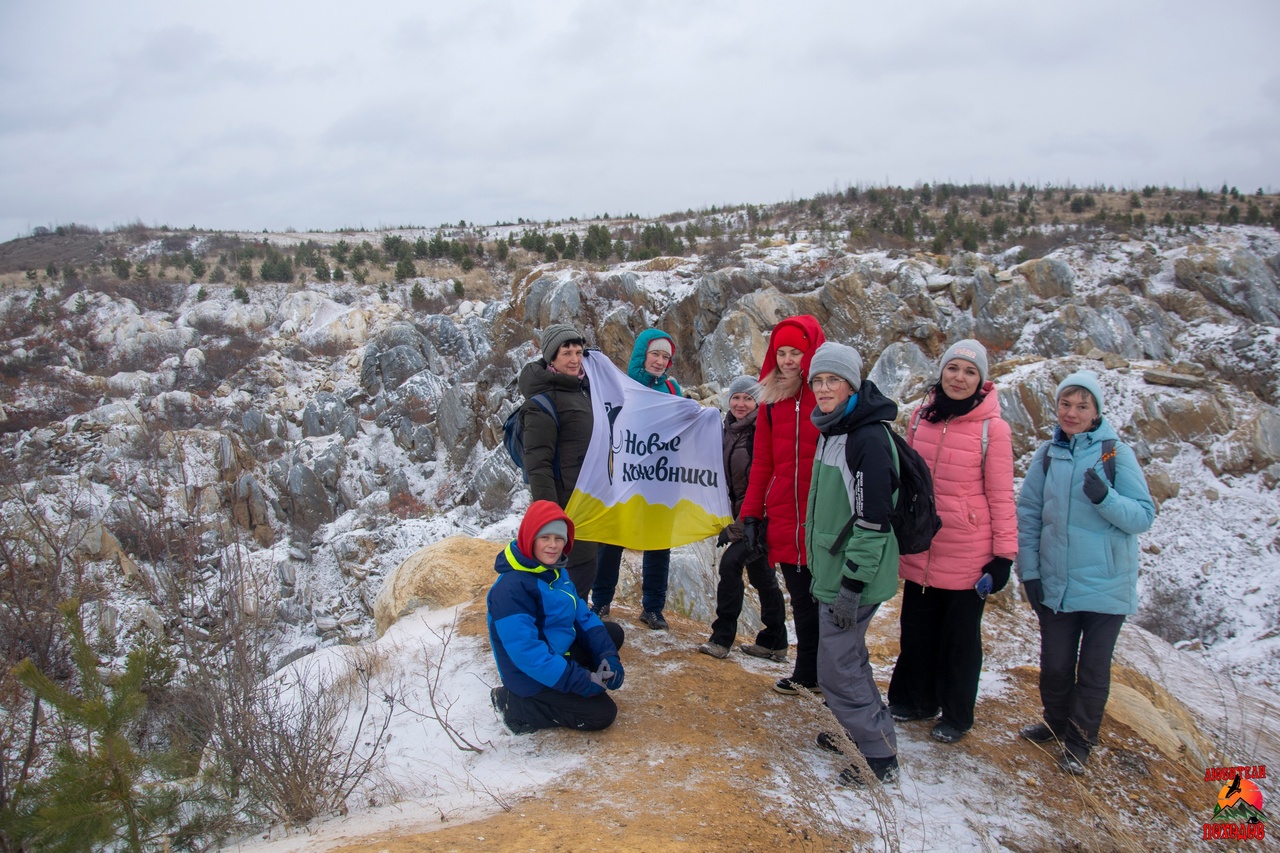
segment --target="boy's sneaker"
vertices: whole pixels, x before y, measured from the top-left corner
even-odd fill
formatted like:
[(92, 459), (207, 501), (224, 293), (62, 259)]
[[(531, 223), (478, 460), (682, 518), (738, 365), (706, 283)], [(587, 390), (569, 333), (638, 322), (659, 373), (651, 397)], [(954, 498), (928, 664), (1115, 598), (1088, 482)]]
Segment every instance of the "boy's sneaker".
[(1046, 744), (1056, 741), (1057, 737), (1051, 728), (1046, 724), (1042, 722), (1024, 727), (1020, 731), (1020, 736), (1028, 741), (1039, 744)]
[(893, 720), (899, 722), (906, 722), (922, 720), (930, 720), (937, 716), (937, 711), (927, 712), (918, 709), (903, 705), (890, 703), (888, 709)]
[(669, 627), (662, 613), (657, 611), (646, 611), (641, 614), (640, 621), (652, 630), (667, 630)]
[(726, 658), (730, 652), (729, 648), (714, 642), (709, 641), (702, 644), (698, 647), (698, 651), (704, 654), (720, 659)]
[[(868, 766), (877, 779), (884, 784), (890, 784), (898, 781), (899, 767), (896, 755), (886, 758), (865, 758)], [(842, 785), (852, 787), (865, 786), (867, 783), (858, 770), (851, 766), (841, 771), (837, 781)]]
[(610, 615), (610, 604), (605, 604), (603, 605), (595, 605), (590, 608), (592, 612), (596, 614), (602, 620)]
[(783, 678), (774, 683), (773, 688), (776, 692), (787, 695), (798, 695), (802, 689), (820, 695), (823, 693), (815, 681), (815, 683), (806, 683), (794, 680), (790, 678)]
[(964, 738), (967, 732), (960, 730), (954, 726), (944, 721), (937, 724), (933, 729), (931, 734), (933, 739), (942, 743), (954, 743), (959, 741)]
[(741, 644), (739, 647), (742, 652), (751, 656), (771, 660), (777, 662), (786, 662), (787, 658), (788, 648), (784, 647), (777, 649), (770, 649), (755, 643)]

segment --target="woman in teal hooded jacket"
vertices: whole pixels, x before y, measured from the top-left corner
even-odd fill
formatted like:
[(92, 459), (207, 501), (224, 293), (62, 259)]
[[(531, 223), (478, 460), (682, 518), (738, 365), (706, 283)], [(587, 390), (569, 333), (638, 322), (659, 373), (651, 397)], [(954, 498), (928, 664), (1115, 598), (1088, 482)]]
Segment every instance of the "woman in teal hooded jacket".
[[(640, 333), (633, 348), (627, 372), (632, 379), (649, 389), (682, 397), (683, 391), (677, 382), (666, 373), (674, 358), (674, 342), (670, 335), (656, 328), (649, 328)], [(642, 611), (640, 620), (652, 630), (666, 630), (668, 626), (663, 613), (668, 585), (670, 549), (644, 552), (642, 560)], [(605, 544), (598, 549), (596, 577), (591, 592), (592, 610), (602, 618), (608, 616), (619, 577), (623, 547)]]
[(1022, 729), (1022, 736), (1036, 743), (1062, 742), (1065, 748), (1058, 765), (1068, 772), (1080, 776), (1097, 736), (1109, 691), (1111, 658), (1124, 618), (1137, 611), (1138, 535), (1151, 528), (1155, 507), (1136, 456), (1102, 415), (1104, 395), (1095, 373), (1083, 370), (1066, 377), (1056, 390), (1058, 423), (1053, 439), (1034, 453), (1018, 499), (1018, 574), (1040, 623), (1041, 643), (1040, 689), (1045, 721)]

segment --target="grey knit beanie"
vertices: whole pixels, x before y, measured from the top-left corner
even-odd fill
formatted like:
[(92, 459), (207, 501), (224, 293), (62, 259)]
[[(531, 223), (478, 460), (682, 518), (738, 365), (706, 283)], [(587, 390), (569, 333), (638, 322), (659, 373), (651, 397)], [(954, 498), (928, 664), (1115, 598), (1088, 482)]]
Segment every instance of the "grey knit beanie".
[(541, 339), (543, 357), (548, 362), (553, 361), (559, 349), (563, 344), (573, 341), (585, 342), (583, 335), (571, 325), (559, 323), (550, 325), (542, 334)]
[(535, 534), (534, 539), (546, 535), (556, 535), (568, 541), (568, 530), (566, 522), (562, 519), (553, 519), (542, 526)]
[(940, 372), (951, 360), (958, 359), (968, 361), (976, 366), (980, 374), (980, 382), (985, 384), (988, 379), (989, 370), (987, 353), (985, 347), (978, 341), (971, 339), (964, 339), (952, 344), (944, 354), (940, 363)]
[(1071, 387), (1081, 387), (1088, 391), (1093, 397), (1099, 415), (1103, 414), (1104, 395), (1096, 373), (1090, 370), (1081, 370), (1069, 375), (1058, 385), (1055, 395), (1055, 400), (1060, 399), (1064, 391)]
[(856, 394), (861, 385), (862, 359), (856, 350), (849, 346), (831, 341), (827, 341), (820, 346), (813, 355), (808, 372), (810, 379), (822, 373), (834, 374), (848, 381)]
[(755, 379), (749, 376), (741, 375), (732, 380), (728, 388), (728, 392), (727, 396), (730, 400), (734, 395), (741, 393), (747, 393), (758, 400), (760, 391), (760, 387)]

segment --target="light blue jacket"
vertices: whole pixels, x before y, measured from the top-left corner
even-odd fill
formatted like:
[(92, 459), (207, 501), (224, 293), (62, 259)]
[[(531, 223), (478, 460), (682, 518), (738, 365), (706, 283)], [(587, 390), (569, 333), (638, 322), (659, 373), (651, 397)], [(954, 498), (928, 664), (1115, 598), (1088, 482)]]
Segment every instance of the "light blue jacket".
[[(1131, 448), (1117, 441), (1115, 479), (1102, 503), (1094, 505), (1083, 492), (1084, 470), (1094, 468), (1106, 483), (1102, 459), (1102, 441), (1119, 438), (1105, 417), (1096, 429), (1067, 438), (1056, 428), (1054, 439), (1037, 450), (1027, 470), (1018, 501), (1019, 576), (1023, 580), (1041, 579), (1044, 605), (1057, 612), (1090, 612), (1128, 615), (1137, 611), (1138, 535), (1152, 527), (1155, 511), (1144, 475)], [(1046, 452), (1050, 460), (1047, 473), (1043, 462)]]

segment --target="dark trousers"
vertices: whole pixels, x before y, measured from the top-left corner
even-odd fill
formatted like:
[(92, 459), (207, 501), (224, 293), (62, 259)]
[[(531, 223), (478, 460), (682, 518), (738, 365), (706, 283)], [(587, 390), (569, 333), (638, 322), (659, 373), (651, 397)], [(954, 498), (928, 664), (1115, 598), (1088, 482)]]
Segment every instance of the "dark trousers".
[(817, 660), (819, 636), (818, 602), (811, 595), (812, 575), (806, 565), (778, 563), (791, 603), (796, 639), (797, 651), (795, 664), (791, 680), (807, 686), (817, 684)]
[(1126, 616), (1088, 612), (1055, 612), (1041, 605), (1037, 610), (1040, 622), (1041, 656), (1040, 690), (1046, 723), (1079, 759), (1083, 760), (1096, 743), (1109, 691), (1112, 654)]
[[(644, 551), (642, 559), (642, 607), (645, 612), (662, 612), (665, 607), (669, 575), (670, 549), (653, 551)], [(598, 550), (595, 581), (591, 591), (591, 603), (594, 608), (611, 604), (614, 597), (619, 577), (623, 546), (601, 544)]]
[[(522, 697), (504, 688), (500, 688), (494, 700), (499, 707), (509, 728), (518, 733), (544, 728), (563, 727), (581, 730), (601, 730), (612, 724), (617, 714), (617, 705), (607, 692), (591, 697), (562, 692), (547, 688), (531, 697)], [(579, 632), (567, 655), (573, 662), (593, 670), (596, 665), (584, 636)], [(615, 622), (604, 622), (615, 647), (621, 649), (624, 638), (623, 628)]]
[(942, 721), (964, 732), (972, 728), (982, 660), (981, 623), (985, 602), (973, 589), (951, 590), (923, 586), (905, 580), (900, 615), (901, 650), (890, 681), (888, 695), (889, 703), (929, 715), (942, 708)]
[(566, 565), (566, 571), (576, 590), (578, 597), (586, 601), (594, 583), (597, 572), (597, 559), (598, 543), (581, 540), (575, 540)]
[(755, 643), (767, 649), (785, 649), (788, 643), (785, 622), (785, 602), (774, 571), (763, 555), (749, 556), (750, 549), (744, 540), (730, 544), (723, 554), (719, 566), (719, 578), (716, 595), (716, 617), (712, 625), (711, 641), (727, 648), (732, 647), (736, 634), (738, 621), (743, 607), (745, 592), (742, 573), (745, 566), (748, 581), (757, 591), (760, 601), (760, 612), (763, 628), (757, 635)]

